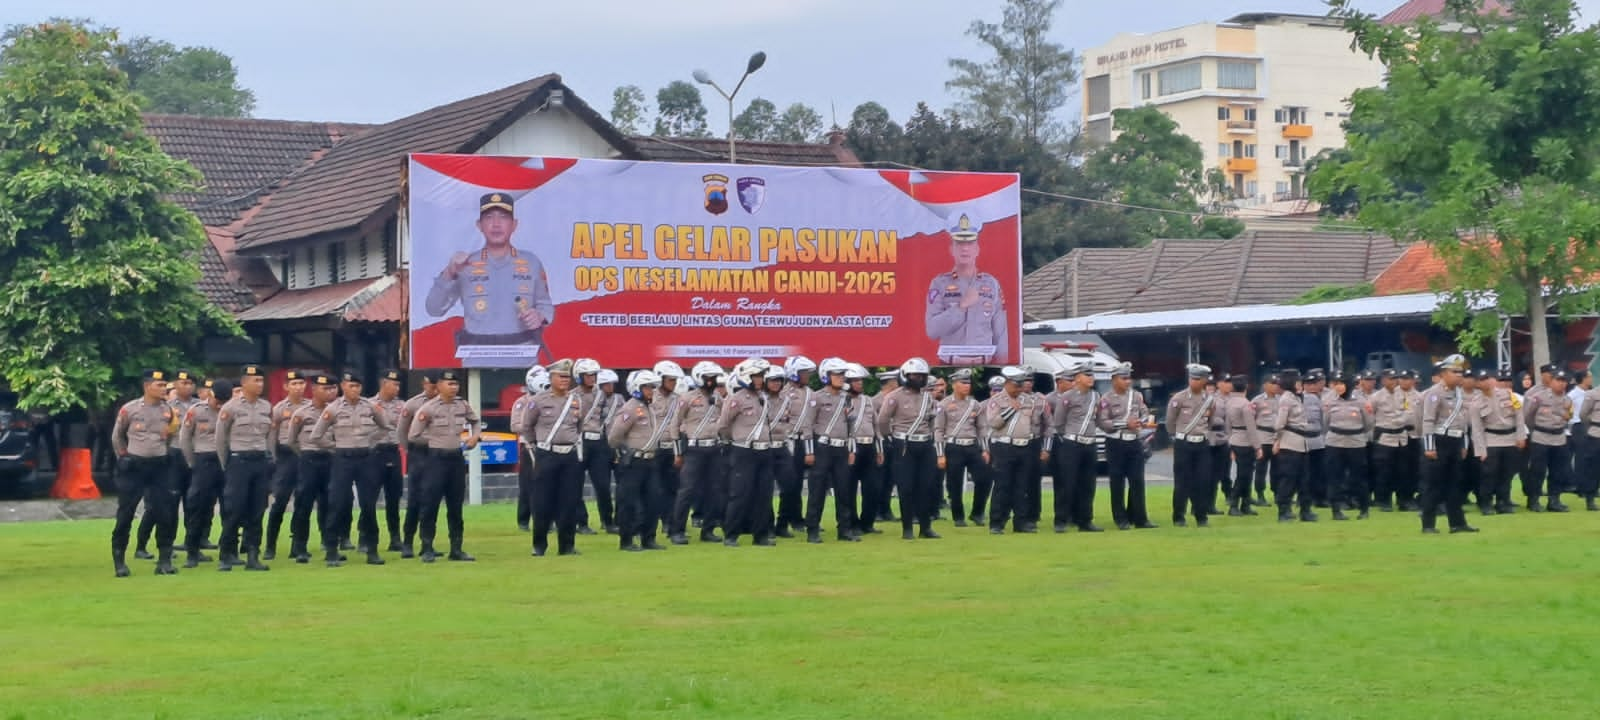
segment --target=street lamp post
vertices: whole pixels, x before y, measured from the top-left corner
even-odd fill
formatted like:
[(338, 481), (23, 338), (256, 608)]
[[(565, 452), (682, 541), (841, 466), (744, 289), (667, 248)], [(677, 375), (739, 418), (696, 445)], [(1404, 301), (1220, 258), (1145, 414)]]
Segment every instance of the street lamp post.
[(723, 90), (710, 76), (704, 69), (696, 69), (692, 74), (694, 80), (699, 83), (711, 86), (728, 101), (728, 132), (729, 160), (730, 164), (736, 163), (735, 137), (733, 124), (734, 118), (734, 99), (747, 78), (762, 67), (767, 59), (765, 53), (758, 51), (749, 58), (745, 72), (731, 93)]

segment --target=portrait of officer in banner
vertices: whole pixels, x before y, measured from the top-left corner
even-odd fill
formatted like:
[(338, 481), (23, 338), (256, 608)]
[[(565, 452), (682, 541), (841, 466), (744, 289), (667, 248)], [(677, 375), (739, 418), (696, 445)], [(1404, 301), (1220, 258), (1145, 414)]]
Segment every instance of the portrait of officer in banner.
[(995, 277), (977, 269), (979, 227), (974, 225), (967, 214), (962, 214), (949, 231), (954, 269), (933, 277), (927, 296), (926, 335), (939, 343), (937, 354), (942, 363), (948, 365), (981, 365), (1007, 362), (1008, 327), (1002, 287)]
[(474, 252), (456, 252), (434, 280), (426, 298), (425, 309), (430, 316), (442, 317), (458, 303), (462, 304), (464, 325), (456, 338), (458, 347), (477, 346), (542, 345), (543, 330), (554, 320), (554, 309), (543, 264), (533, 253), (513, 246), (511, 240), (517, 228), (513, 198), (507, 193), (489, 193), (480, 197), (477, 227), (484, 237), (484, 247)]

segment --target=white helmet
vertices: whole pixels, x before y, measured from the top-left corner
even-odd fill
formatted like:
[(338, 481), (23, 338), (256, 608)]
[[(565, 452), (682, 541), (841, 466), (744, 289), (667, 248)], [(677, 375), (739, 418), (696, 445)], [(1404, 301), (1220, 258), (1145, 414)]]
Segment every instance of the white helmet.
[(662, 360), (655, 364), (653, 368), (653, 373), (663, 379), (679, 379), (684, 378), (685, 374), (681, 367), (675, 362), (668, 360)]
[(611, 383), (615, 384), (618, 380), (617, 372), (607, 369), (602, 369), (598, 372), (597, 385)]
[(819, 366), (819, 373), (824, 376), (831, 375), (835, 373), (844, 373), (847, 368), (847, 364), (842, 359), (835, 357), (830, 357), (823, 359)]
[[(525, 376), (525, 387), (531, 392), (539, 392), (534, 389), (536, 379), (543, 377), (548, 378), (546, 369), (541, 365), (536, 364), (529, 368)], [(548, 387), (548, 382), (545, 386)]]
[(550, 390), (550, 378), (548, 374), (542, 374), (537, 376), (530, 378), (528, 386), (529, 390), (535, 394), (544, 392)]
[(817, 369), (817, 365), (807, 357), (802, 355), (795, 355), (786, 360), (783, 367), (790, 380), (799, 381), (798, 373), (805, 371), (813, 371)]
[(735, 381), (740, 387), (750, 387), (756, 379), (762, 376), (772, 367), (769, 362), (762, 358), (754, 357), (742, 361), (734, 367), (732, 374)]
[(769, 366), (768, 370), (765, 373), (765, 380), (785, 380), (787, 376), (783, 368), (775, 366)]
[(701, 361), (693, 366), (690, 376), (690, 380), (698, 380), (702, 377), (708, 375), (720, 375), (724, 373), (723, 369), (715, 363), (710, 361)]
[(857, 363), (848, 363), (844, 372), (846, 380), (864, 380), (869, 377), (869, 373), (865, 367)]
[(602, 368), (598, 362), (591, 358), (580, 358), (575, 361), (573, 365), (573, 375), (578, 376), (589, 374), (598, 374)]
[(629, 393), (635, 397), (639, 397), (640, 389), (645, 386), (659, 386), (661, 382), (661, 377), (656, 373), (650, 370), (640, 370), (632, 373), (629, 377), (627, 383), (627, 389)]
[(900, 368), (900, 374), (902, 378), (912, 374), (921, 374), (925, 375), (930, 374), (931, 370), (927, 362), (918, 356), (905, 361)]

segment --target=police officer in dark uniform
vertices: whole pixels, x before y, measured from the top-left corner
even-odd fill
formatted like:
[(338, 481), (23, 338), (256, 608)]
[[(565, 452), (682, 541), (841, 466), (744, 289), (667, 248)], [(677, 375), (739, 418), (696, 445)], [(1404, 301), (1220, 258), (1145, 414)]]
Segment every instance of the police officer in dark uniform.
[(111, 542), (115, 576), (126, 577), (130, 574), (125, 557), (134, 510), (142, 499), (148, 516), (153, 516), (159, 557), (155, 573), (159, 575), (177, 574), (171, 562), (176, 530), (176, 502), (170, 465), (169, 444), (177, 430), (177, 414), (164, 400), (167, 372), (149, 369), (143, 375), (143, 396), (124, 405), (118, 412), (112, 434), (112, 445), (119, 459), (117, 476), (118, 508)]

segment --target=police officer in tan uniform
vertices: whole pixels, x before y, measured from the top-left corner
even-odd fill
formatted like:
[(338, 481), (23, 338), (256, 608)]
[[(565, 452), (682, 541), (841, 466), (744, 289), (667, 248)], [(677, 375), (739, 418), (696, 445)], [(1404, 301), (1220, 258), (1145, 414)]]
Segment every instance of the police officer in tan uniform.
[(295, 412), (310, 402), (305, 396), (307, 380), (303, 373), (294, 370), (286, 371), (284, 383), (286, 397), (272, 407), (275, 435), (279, 442), (272, 450), (275, 460), (273, 471), (270, 506), (267, 512), (265, 553), (263, 559), (270, 560), (275, 559), (280, 530), (291, 499), (298, 487), (298, 458), (288, 444), (295, 437), (284, 425), (290, 421)]
[(1277, 374), (1277, 383), (1282, 390), (1279, 396), (1273, 431), (1272, 461), (1274, 500), (1278, 506), (1280, 522), (1294, 522), (1293, 508), (1298, 495), (1301, 522), (1315, 522), (1318, 518), (1312, 509), (1313, 500), (1308, 484), (1309, 478), (1306, 468), (1310, 440), (1320, 435), (1307, 420), (1298, 371), (1286, 370)]
[(535, 458), (532, 555), (540, 558), (546, 554), (550, 529), (556, 527), (559, 555), (579, 555), (575, 546), (577, 505), (580, 501), (583, 477), (582, 452), (582, 424), (583, 402), (573, 390), (574, 362), (563, 358), (546, 367), (551, 383), (550, 389), (537, 395), (525, 411), (522, 433), (533, 441)]
[[(1522, 476), (1522, 485), (1530, 511), (1568, 512), (1570, 508), (1560, 501), (1561, 490), (1566, 484), (1571, 468), (1570, 450), (1565, 434), (1569, 420), (1574, 414), (1571, 399), (1566, 395), (1570, 377), (1565, 370), (1554, 369), (1545, 385), (1538, 392), (1530, 391), (1525, 398), (1523, 413), (1530, 432), (1529, 460), (1526, 472)], [(1542, 507), (1539, 501), (1542, 488), (1549, 502)]]
[[(189, 511), (185, 504), (191, 480), (191, 470), (177, 443), (177, 432), (175, 431), (170, 443), (168, 468), (173, 477), (171, 485), (175, 494), (175, 522), (185, 522)], [(174, 410), (175, 418), (181, 422), (189, 410), (202, 402), (194, 396), (197, 387), (195, 374), (181, 369), (172, 374), (168, 389), (167, 403)], [(148, 507), (137, 528), (137, 549), (134, 557), (140, 559), (154, 559), (147, 551), (157, 513), (148, 512)]]
[(936, 539), (941, 536), (933, 531), (931, 524), (936, 507), (933, 503), (937, 455), (934, 446), (933, 423), (936, 404), (928, 387), (930, 369), (923, 358), (911, 358), (901, 365), (902, 386), (887, 396), (880, 406), (877, 419), (879, 434), (891, 439), (890, 453), (893, 457), (894, 480), (899, 492), (903, 540), (914, 540), (913, 525), (920, 525), (920, 538)]
[(852, 440), (849, 431), (857, 411), (854, 401), (845, 388), (846, 363), (840, 358), (826, 358), (819, 365), (819, 374), (825, 384), (820, 391), (809, 393), (797, 425), (809, 473), (805, 519), (808, 543), (817, 544), (823, 543), (820, 524), (829, 491), (833, 491), (837, 540), (846, 542), (860, 541), (853, 531), (855, 520), (853, 516), (856, 500), (849, 478), (850, 449)]
[(531, 532), (532, 504), (535, 459), (533, 453), (534, 441), (523, 433), (526, 427), (526, 411), (537, 394), (548, 389), (550, 381), (543, 365), (535, 365), (526, 372), (523, 393), (515, 400), (510, 411), (509, 426), (517, 433), (519, 450), (517, 468), (518, 494), (516, 516), (518, 529), (523, 532)]
[(1259, 418), (1254, 404), (1245, 393), (1249, 378), (1242, 374), (1233, 374), (1219, 384), (1219, 409), (1227, 434), (1227, 444), (1235, 469), (1233, 484), (1227, 492), (1229, 500), (1228, 516), (1248, 516), (1258, 514), (1251, 502), (1251, 483), (1256, 474), (1256, 464), (1263, 461), (1262, 434), (1258, 427)]
[(870, 374), (865, 367), (857, 363), (848, 363), (845, 373), (847, 389), (858, 411), (849, 428), (851, 442), (850, 479), (859, 498), (859, 510), (853, 514), (857, 522), (853, 534), (858, 540), (862, 535), (882, 533), (874, 526), (878, 515), (877, 508), (883, 474), (884, 451), (882, 441), (876, 431), (876, 405), (873, 398), (865, 393), (865, 382)]
[(1212, 454), (1207, 434), (1216, 403), (1216, 396), (1204, 390), (1212, 370), (1204, 365), (1192, 364), (1187, 366), (1188, 390), (1173, 394), (1168, 404), (1166, 418), (1167, 431), (1173, 440), (1173, 463), (1174, 485), (1172, 504), (1172, 519), (1175, 526), (1186, 526), (1185, 509), (1191, 505), (1198, 527), (1208, 527), (1208, 511), (1213, 499), (1209, 496)]
[(408, 431), (412, 440), (421, 442), (427, 446), (428, 460), (423, 469), (421, 518), (419, 523), (422, 546), (419, 558), (423, 563), (431, 563), (438, 557), (433, 546), (441, 497), (446, 507), (448, 536), (450, 544), (449, 561), (470, 562), (476, 559), (463, 551), (464, 529), (462, 510), (466, 492), (465, 450), (476, 448), (480, 440), (481, 425), (477, 413), (459, 394), (461, 375), (453, 369), (440, 372), (437, 397), (422, 405), (411, 422)]
[(939, 402), (935, 410), (934, 431), (938, 465), (945, 473), (946, 488), (955, 525), (964, 528), (971, 517), (965, 514), (964, 493), (966, 480), (970, 476), (974, 485), (973, 516), (981, 514), (993, 485), (988, 472), (989, 453), (983, 441), (984, 413), (979, 402), (971, 395), (973, 370), (964, 368), (956, 371), (949, 379), (954, 393)]
[[(393, 429), (393, 424), (377, 404), (362, 396), (363, 382), (359, 376), (346, 371), (341, 377), (343, 396), (329, 404), (315, 422), (311, 434), (322, 439), (331, 435), (334, 446), (331, 480), (328, 489), (328, 516), (341, 525), (335, 534), (343, 540), (350, 530), (343, 519), (351, 506), (351, 487), (353, 482), (360, 507), (358, 549), (366, 555), (367, 565), (384, 565), (377, 549), (379, 533), (376, 515), (376, 498), (378, 491), (378, 479), (372, 441), (375, 434)], [(332, 568), (342, 564), (336, 547), (327, 547), (327, 562)]]
[(750, 358), (736, 365), (730, 374), (733, 385), (717, 421), (719, 435), (730, 444), (729, 454), (730, 486), (725, 517), (724, 546), (737, 547), (740, 534), (752, 535), (757, 546), (772, 546), (772, 512), (773, 476), (770, 470), (770, 440), (768, 399), (760, 388), (772, 365), (762, 358)]
[(1465, 393), (1460, 385), (1462, 375), (1467, 369), (1465, 357), (1454, 353), (1439, 364), (1440, 383), (1433, 386), (1423, 395), (1421, 424), (1424, 453), (1422, 486), (1419, 500), (1423, 533), (1433, 534), (1438, 532), (1435, 526), (1438, 506), (1444, 504), (1452, 534), (1478, 532), (1476, 528), (1467, 524), (1462, 506), (1465, 501), (1466, 490), (1464, 466), (1469, 453), (1484, 457), (1481, 417), (1474, 416)]
[(241, 374), (241, 395), (223, 405), (218, 415), (217, 432), (217, 454), (223, 466), (225, 481), (222, 504), (223, 525), (218, 562), (218, 571), (229, 571), (238, 563), (241, 545), (249, 559), (243, 565), (248, 571), (265, 571), (270, 568), (259, 561), (262, 517), (270, 487), (272, 459), (269, 453), (278, 443), (278, 427), (274, 421), (271, 403), (263, 397), (266, 377), (258, 365), (246, 365)]
[[(803, 489), (803, 447), (799, 446), (797, 423), (811, 391), (799, 380), (789, 383), (794, 376), (809, 379), (809, 372), (770, 366), (763, 380), (762, 389), (770, 410), (767, 416), (768, 464), (778, 490), (778, 508), (775, 516), (774, 535), (779, 538), (793, 538), (792, 528), (804, 528)], [(797, 447), (801, 452), (795, 455)]]
[(985, 365), (1008, 360), (1008, 328), (1003, 289), (995, 277), (977, 269), (979, 229), (964, 213), (950, 231), (951, 253), (956, 265), (952, 271), (935, 276), (929, 286), (925, 323), (928, 337), (939, 343), (939, 360), (947, 365)]
[[(895, 455), (887, 451), (893, 440), (879, 434), (879, 441), (885, 449), (884, 460), (880, 467), (878, 489), (873, 498), (877, 521), (890, 522), (897, 520), (892, 510), (892, 499), (895, 493), (893, 467)], [(877, 432), (876, 420), (880, 416), (884, 400), (900, 386), (900, 380), (898, 368), (876, 373), (879, 383), (877, 392), (871, 398), (874, 410), (874, 420), (873, 431)]]
[(290, 556), (299, 564), (309, 563), (309, 538), (313, 508), (316, 514), (316, 524), (324, 547), (332, 547), (337, 556), (340, 538), (338, 515), (330, 512), (329, 501), (330, 483), (335, 482), (332, 470), (334, 444), (332, 438), (314, 433), (317, 421), (336, 397), (339, 388), (332, 377), (319, 373), (309, 378), (311, 401), (295, 411), (284, 428), (289, 434), (287, 444), (297, 455), (299, 467), (295, 473), (299, 483), (295, 493), (294, 510), (290, 520), (291, 545)]
[[(612, 533), (618, 532), (613, 497), (613, 453), (606, 441), (606, 428), (614, 413), (606, 406), (610, 396), (599, 387), (598, 378), (602, 368), (596, 359), (580, 358), (573, 361), (574, 388), (571, 393), (579, 398), (582, 415), (581, 423), (583, 451), (582, 465), (584, 474), (593, 490), (603, 530)], [(576, 507), (577, 533), (583, 535), (598, 534), (590, 527), (587, 505), (584, 501), (580, 486)]]
[(720, 466), (721, 452), (718, 439), (718, 421), (725, 402), (718, 392), (722, 368), (710, 361), (702, 361), (693, 367), (690, 375), (697, 388), (678, 403), (676, 415), (671, 419), (682, 450), (681, 483), (673, 503), (668, 525), (669, 538), (673, 544), (688, 545), (687, 530), (691, 504), (699, 498), (703, 514), (700, 536), (701, 542), (722, 542), (714, 530), (722, 519), (726, 493), (726, 474)]
[(618, 478), (617, 489), (617, 524), (619, 528), (619, 549), (626, 552), (667, 549), (655, 540), (659, 518), (654, 510), (664, 503), (657, 498), (665, 492), (656, 458), (661, 451), (660, 443), (670, 424), (675, 410), (669, 406), (668, 399), (659, 395), (661, 377), (651, 370), (639, 370), (630, 375), (627, 382), (630, 397), (612, 420), (608, 430), (608, 443), (617, 455)]
[(555, 318), (544, 267), (535, 254), (512, 246), (511, 240), (517, 228), (513, 197), (503, 193), (489, 193), (480, 198), (480, 214), (477, 225), (485, 240), (485, 246), (476, 253), (459, 252), (452, 256), (442, 272), (435, 279), (426, 299), (426, 311), (434, 317), (441, 317), (458, 302), (463, 304), (464, 328), (457, 335), (457, 345), (508, 345), (541, 344), (543, 331)]
[(1263, 495), (1272, 478), (1272, 489), (1276, 495), (1277, 490), (1275, 482), (1277, 475), (1273, 468), (1274, 464), (1273, 447), (1276, 437), (1276, 416), (1280, 405), (1279, 401), (1283, 388), (1278, 384), (1281, 379), (1275, 372), (1263, 380), (1263, 392), (1252, 398), (1251, 403), (1256, 422), (1257, 437), (1261, 443), (1257, 461), (1255, 465), (1255, 476), (1254, 481), (1255, 499), (1250, 503), (1258, 508), (1271, 506)]
[(408, 429), (416, 413), (422, 406), (437, 396), (436, 376), (431, 372), (424, 372), (421, 378), (422, 392), (408, 399), (402, 408), (396, 428), (398, 438), (405, 450), (406, 486), (405, 490), (406, 504), (403, 524), (403, 538), (400, 558), (407, 559), (414, 557), (414, 540), (421, 514), (422, 501), (421, 482), (421, 473), (428, 456), (427, 445), (412, 439)]
[(1113, 519), (1119, 529), (1152, 529), (1158, 527), (1149, 521), (1145, 499), (1145, 459), (1139, 431), (1153, 421), (1142, 394), (1131, 387), (1132, 363), (1123, 362), (1112, 370), (1112, 391), (1101, 398), (1096, 416), (1099, 429), (1106, 434), (1106, 450)]
[[(1511, 498), (1511, 480), (1520, 468), (1522, 454), (1526, 448), (1527, 428), (1522, 412), (1522, 401), (1508, 388), (1514, 376), (1507, 369), (1499, 374), (1501, 378), (1489, 391), (1487, 400), (1480, 405), (1486, 453), (1477, 494), (1480, 500), (1480, 513), (1484, 515), (1506, 514), (1515, 513), (1515, 505)], [(1585, 463), (1582, 467), (1594, 467)]]
[(1353, 501), (1359, 512), (1358, 519), (1367, 519), (1369, 515), (1372, 491), (1367, 485), (1368, 473), (1367, 464), (1368, 458), (1367, 441), (1372, 435), (1374, 424), (1373, 409), (1365, 398), (1357, 396), (1354, 390), (1354, 378), (1346, 373), (1335, 373), (1330, 383), (1333, 396), (1324, 406), (1327, 428), (1327, 469), (1333, 521), (1342, 521), (1348, 519), (1343, 510)]
[(126, 577), (131, 573), (124, 560), (137, 504), (142, 500), (147, 514), (154, 517), (158, 552), (156, 575), (177, 574), (172, 562), (173, 543), (176, 535), (176, 501), (168, 447), (178, 428), (177, 412), (165, 401), (164, 396), (168, 373), (158, 370), (147, 370), (143, 375), (143, 397), (127, 403), (118, 411), (112, 434), (113, 448), (119, 458), (117, 471), (118, 507), (111, 539), (115, 576)]
[(1367, 398), (1372, 407), (1374, 419), (1374, 436), (1372, 454), (1374, 466), (1374, 506), (1382, 512), (1394, 511), (1393, 499), (1395, 494), (1396, 476), (1405, 463), (1403, 455), (1409, 452), (1409, 435), (1406, 429), (1410, 415), (1409, 399), (1399, 387), (1399, 370), (1385, 369), (1379, 373), (1380, 387)]
[(222, 490), (222, 466), (216, 451), (216, 434), (218, 417), (225, 398), (231, 397), (232, 385), (228, 381), (208, 379), (204, 382), (200, 395), (201, 403), (189, 409), (182, 420), (178, 443), (183, 460), (190, 468), (192, 475), (186, 506), (188, 510), (184, 518), (187, 531), (185, 540), (186, 560), (184, 567), (193, 568), (211, 559), (201, 553), (205, 538), (209, 535), (215, 508)]
[(384, 499), (385, 521), (390, 540), (387, 548), (390, 553), (402, 551), (400, 513), (404, 485), (399, 447), (398, 423), (406, 401), (399, 395), (402, 386), (400, 372), (389, 368), (381, 373), (378, 393), (369, 400), (379, 408), (390, 424), (387, 428), (375, 427), (373, 441), (376, 471), (376, 487), (381, 490)]
[(1029, 376), (1022, 368), (1007, 366), (1000, 371), (1005, 380), (1004, 394), (994, 399), (987, 408), (985, 422), (989, 429), (990, 471), (993, 476), (993, 501), (989, 520), (991, 534), (1003, 534), (1006, 521), (1015, 513), (1013, 532), (1035, 532), (1028, 523), (1025, 490), (1030, 469), (1029, 458), (1033, 441), (1045, 431), (1045, 407), (1034, 394), (1023, 391), (1023, 381)]
[(1053, 454), (1053, 481), (1055, 496), (1055, 525), (1058, 532), (1064, 532), (1069, 524), (1084, 532), (1102, 532), (1093, 522), (1093, 507), (1096, 490), (1097, 418), (1101, 396), (1096, 389), (1092, 363), (1083, 361), (1064, 371), (1061, 377), (1070, 384), (1059, 394), (1057, 407), (1051, 416), (1051, 424), (1055, 437)]

